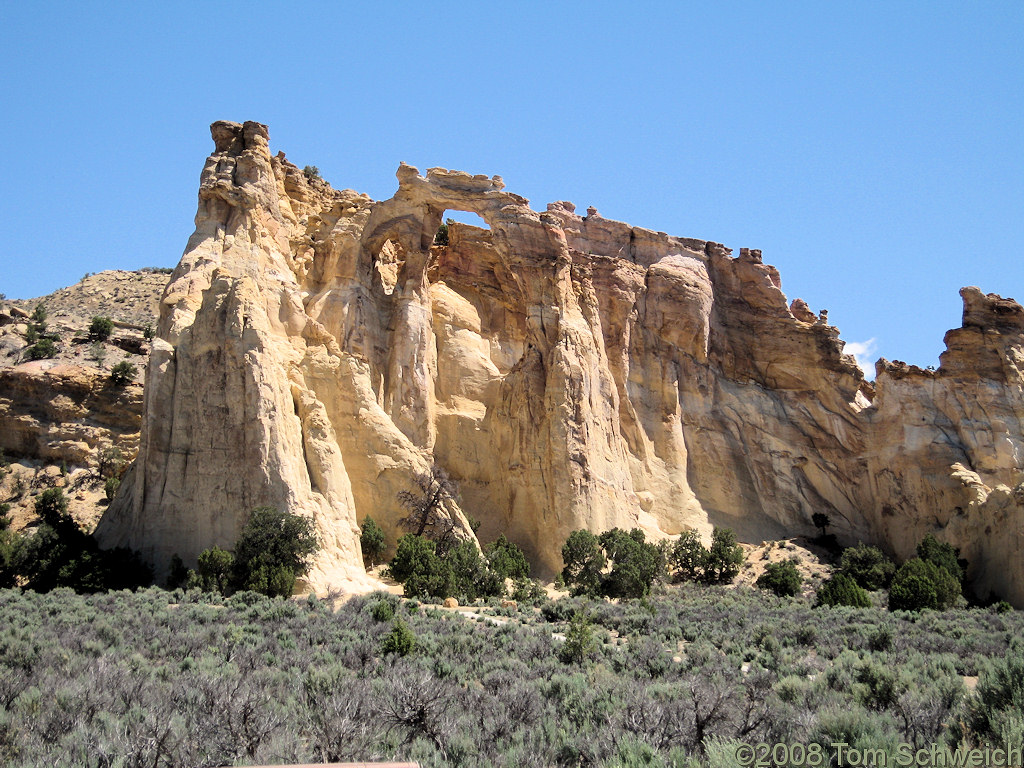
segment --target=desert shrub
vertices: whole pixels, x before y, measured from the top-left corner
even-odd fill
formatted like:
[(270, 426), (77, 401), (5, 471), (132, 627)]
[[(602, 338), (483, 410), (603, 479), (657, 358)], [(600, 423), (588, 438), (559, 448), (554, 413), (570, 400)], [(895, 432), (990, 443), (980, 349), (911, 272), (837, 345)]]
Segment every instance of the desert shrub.
[(581, 595), (598, 596), (601, 590), (601, 573), (608, 562), (600, 542), (596, 536), (586, 530), (581, 529), (571, 532), (562, 549), (562, 557), (564, 565), (561, 575), (564, 582), (574, 596)]
[(232, 575), (235, 559), (233, 553), (215, 546), (200, 553), (197, 561), (196, 580), (193, 584), (206, 592), (217, 592), (227, 595), (232, 593)]
[(769, 590), (781, 597), (791, 597), (799, 594), (804, 579), (799, 572), (793, 559), (778, 563), (771, 563), (767, 565), (764, 573), (755, 581), (758, 588)]
[(896, 569), (895, 565), (879, 548), (860, 543), (856, 546), (846, 549), (842, 555), (839, 571), (853, 580), (862, 588), (871, 591), (887, 588), (891, 582)]
[(484, 549), (487, 559), (488, 566), (503, 579), (509, 578), (515, 580), (528, 579), (530, 575), (530, 566), (522, 549), (517, 545), (507, 539), (503, 533), (499, 538), (487, 545)]
[(393, 604), (386, 600), (380, 600), (373, 604), (371, 611), (373, 619), (378, 622), (390, 622), (394, 617), (395, 613)]
[(34, 503), (34, 511), (43, 523), (57, 529), (75, 525), (68, 511), (68, 501), (61, 488), (51, 488), (42, 492), (36, 499)]
[(231, 580), (233, 589), (254, 591), (269, 596), (289, 596), (293, 593), (296, 579), (306, 574), (312, 557), (319, 547), (311, 519), (271, 507), (261, 507), (254, 509), (235, 546)]
[(112, 367), (109, 377), (111, 382), (116, 386), (125, 386), (134, 381), (138, 371), (136, 366), (127, 360), (123, 360)]
[(360, 537), (361, 549), (364, 560), (372, 567), (377, 563), (386, 550), (386, 542), (384, 532), (368, 514), (364, 520)]
[[(45, 594), (0, 589), (0, 762), (7, 764), (203, 765), (312, 763), (317, 761), (414, 760), (440, 768), (471, 765), (686, 765), (691, 767), (733, 764), (736, 743), (820, 743), (827, 762), (837, 762), (833, 742), (888, 750), (901, 741), (919, 748), (965, 739), (969, 746), (984, 739), (959, 677), (989, 659), (1019, 655), (1009, 644), (1024, 628), (1024, 615), (955, 609), (944, 613), (890, 614), (874, 608), (815, 610), (804, 602), (780, 601), (760, 590), (735, 590), (690, 583), (644, 600), (587, 603), (576, 597), (547, 603), (541, 611), (567, 623), (579, 609), (591, 616), (590, 658), (600, 662), (583, 666), (553, 634), (567, 630), (554, 624), (497, 626), (429, 608), (415, 611), (386, 593), (353, 597), (333, 611), (322, 601), (281, 601), (244, 591), (227, 600), (217, 593), (154, 590), (79, 596), (64, 588)], [(415, 651), (405, 656), (381, 650), (396, 620), (375, 621), (375, 606), (388, 601), (415, 638)], [(1008, 706), (989, 709), (1008, 713), (995, 729), (1011, 728), (1020, 707), (1010, 695)], [(881, 624), (893, 628), (888, 650), (869, 639)], [(603, 627), (620, 632), (622, 644), (607, 643)], [(815, 628), (814, 650), (799, 644)], [(1006, 684), (1024, 679), (1012, 666)]]
[(852, 578), (841, 572), (837, 572), (820, 586), (816, 595), (816, 606), (846, 606), (860, 608), (866, 608), (871, 607), (871, 601), (865, 590), (856, 583)]
[(470, 541), (462, 541), (445, 554), (443, 562), (451, 572), (454, 584), (454, 593), (471, 601), (481, 597), (495, 596), (504, 593), (504, 580), (488, 566), (487, 562), (483, 559), (475, 543)]
[(969, 709), (969, 726), (980, 743), (991, 743), (1004, 742), (1009, 734), (1020, 735), (1024, 725), (1024, 655), (1019, 645), (1005, 658), (986, 662), (981, 671), (973, 700)]
[(44, 593), (60, 587), (68, 587), (80, 592), (95, 592), (115, 589), (134, 588), (152, 583), (152, 570), (132, 551), (122, 548), (101, 550), (95, 540), (79, 528), (68, 512), (67, 501), (61, 488), (52, 488), (42, 493), (36, 500), (35, 510), (42, 523), (36, 531), (18, 541), (15, 567), (18, 578), (30, 589)]
[(536, 605), (548, 599), (547, 595), (542, 584), (535, 580), (531, 579), (518, 579), (514, 581), (511, 597), (520, 604), (531, 605)]
[(26, 349), (26, 357), (30, 360), (36, 360), (52, 358), (56, 356), (58, 351), (54, 340), (50, 338), (42, 338), (37, 341)]
[(596, 642), (594, 638), (589, 616), (581, 611), (577, 611), (573, 616), (565, 633), (565, 640), (559, 652), (559, 657), (565, 664), (581, 664), (592, 656), (596, 648)]
[(912, 558), (899, 568), (894, 577), (889, 590), (889, 606), (891, 610), (901, 610), (918, 611), (924, 609), (942, 610), (954, 605), (961, 594), (961, 587), (955, 576), (944, 568), (920, 558)]
[(45, 305), (40, 302), (36, 304), (30, 316), (31, 321), (42, 329), (45, 328), (46, 322), (48, 317), (48, 313)]
[(673, 545), (669, 559), (669, 564), (675, 581), (696, 581), (702, 579), (706, 565), (708, 553), (697, 532), (692, 530), (682, 533), (677, 541)]
[(455, 578), (450, 566), (437, 555), (435, 542), (414, 534), (406, 534), (399, 539), (396, 553), (389, 566), (389, 572), (392, 578), (403, 584), (403, 592), (406, 597), (428, 597), (443, 598), (451, 596), (456, 589)]
[(932, 534), (927, 534), (917, 546), (918, 557), (925, 562), (931, 563), (945, 571), (953, 577), (962, 585), (966, 569), (966, 562), (959, 559), (959, 551), (947, 543), (938, 541)]
[(390, 632), (385, 637), (381, 645), (381, 655), (395, 654), (399, 656), (406, 656), (414, 650), (416, 645), (416, 637), (402, 619), (396, 619), (393, 624)]
[(607, 556), (613, 564), (610, 572), (601, 579), (601, 594), (614, 598), (637, 598), (647, 595), (653, 582), (664, 573), (664, 564), (661, 551), (657, 546), (646, 541), (644, 533), (639, 529), (633, 529), (629, 533), (616, 528), (601, 534), (599, 540)]
[(20, 552), (21, 537), (11, 531), (6, 526), (0, 530), (0, 589), (7, 589), (17, 586), (20, 570), (19, 565), (21, 557)]
[(96, 316), (92, 318), (88, 331), (88, 340), (95, 342), (102, 342), (108, 340), (113, 332), (114, 325), (111, 317), (101, 316)]
[(121, 483), (121, 479), (115, 475), (106, 479), (104, 485), (104, 493), (105, 497), (108, 501), (113, 500)]
[(98, 471), (101, 477), (106, 478), (115, 477), (120, 477), (127, 465), (123, 452), (118, 446), (111, 445), (102, 449), (97, 457)]
[(319, 168), (317, 166), (307, 165), (303, 169), (303, 174), (308, 181), (320, 180), (321, 176)]
[(106, 357), (106, 348), (102, 342), (95, 342), (90, 345), (89, 354), (90, 359), (98, 366), (102, 366), (104, 364)]
[(713, 531), (711, 545), (709, 549), (704, 570), (704, 580), (712, 584), (724, 584), (731, 583), (739, 573), (740, 566), (744, 559), (742, 548), (737, 544), (735, 535), (731, 529), (716, 528)]

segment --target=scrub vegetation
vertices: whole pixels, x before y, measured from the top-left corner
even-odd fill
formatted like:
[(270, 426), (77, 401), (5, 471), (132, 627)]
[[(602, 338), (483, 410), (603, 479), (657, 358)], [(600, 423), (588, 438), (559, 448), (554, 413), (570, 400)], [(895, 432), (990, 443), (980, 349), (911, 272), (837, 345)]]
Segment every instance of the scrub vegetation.
[[(383, 593), (352, 599), (335, 609), (329, 601), (271, 598), (247, 591), (225, 596), (196, 590), (117, 592), (82, 596), (62, 587), (47, 593), (0, 590), (0, 763), (23, 766), (203, 766), (401, 759), (432, 766), (728, 766), (738, 742), (818, 743), (833, 758), (832, 742), (893, 751), (898, 743), (974, 745), (1022, 736), (1020, 678), (1024, 665), (1022, 614), (985, 609), (891, 613), (880, 609), (814, 608), (806, 601), (779, 598), (767, 591), (687, 583), (664, 594), (616, 602), (571, 596), (534, 608), (477, 608), (479, 620)], [(972, 693), (963, 676), (980, 676)]]

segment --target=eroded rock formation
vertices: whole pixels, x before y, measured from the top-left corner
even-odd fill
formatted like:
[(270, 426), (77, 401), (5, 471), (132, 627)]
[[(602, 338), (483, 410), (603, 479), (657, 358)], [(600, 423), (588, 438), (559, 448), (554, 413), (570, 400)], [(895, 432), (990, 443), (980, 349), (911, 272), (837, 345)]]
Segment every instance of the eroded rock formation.
[[(218, 122), (211, 127), (216, 147), (202, 172), (196, 230), (165, 294), (147, 380), (140, 458), (99, 529), (105, 542), (138, 547), (162, 570), (176, 552), (188, 561), (212, 544), (231, 545), (252, 507), (271, 503), (313, 516), (326, 545), (310, 580), (318, 591), (343, 583), (364, 587), (358, 542), (358, 522), (371, 513), (394, 538), (401, 511), (396, 495), (436, 461), (461, 487), (461, 511), (481, 521), (482, 541), (503, 532), (523, 546), (542, 572), (560, 568), (559, 547), (573, 528), (641, 527), (656, 536), (726, 524), (750, 541), (812, 530), (811, 514), (827, 512), (840, 539), (877, 541), (903, 557), (929, 531), (956, 543), (973, 563), (976, 586), (1024, 603), (1024, 568), (1019, 561), (1023, 519), (1024, 322), (1019, 304), (965, 288), (964, 327), (947, 334), (948, 349), (937, 372), (881, 362), (875, 387), (867, 383), (834, 328), (800, 301), (787, 304), (777, 271), (749, 249), (735, 258), (721, 245), (629, 226), (557, 201), (538, 214), (494, 177), (400, 165), (396, 196), (382, 202), (308, 178), (281, 154), (271, 156), (265, 125)], [(489, 229), (453, 224), (446, 247), (432, 244), (446, 209), (475, 212)]]
[(9, 458), (26, 458), (79, 467), (96, 467), (100, 453), (105, 448), (116, 447), (129, 456), (134, 455), (139, 434), (142, 388), (134, 383), (124, 387), (113, 385), (105, 371), (69, 364), (50, 365), (47, 360), (0, 370), (0, 450)]

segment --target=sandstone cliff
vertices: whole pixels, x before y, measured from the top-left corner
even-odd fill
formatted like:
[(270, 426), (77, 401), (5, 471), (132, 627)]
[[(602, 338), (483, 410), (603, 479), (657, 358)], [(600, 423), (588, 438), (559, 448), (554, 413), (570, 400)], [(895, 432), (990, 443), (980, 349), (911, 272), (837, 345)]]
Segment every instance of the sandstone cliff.
[[(874, 388), (866, 382), (833, 327), (799, 301), (787, 304), (777, 271), (745, 248), (736, 259), (720, 244), (671, 236), (603, 218), (593, 208), (581, 217), (570, 202), (555, 202), (538, 214), (497, 178), (401, 165), (395, 197), (381, 202), (307, 178), (281, 154), (272, 157), (264, 125), (219, 122), (211, 126), (215, 147), (202, 172), (195, 232), (166, 290), (147, 378), (140, 459), (98, 529), (104, 542), (139, 547), (161, 570), (176, 552), (188, 560), (212, 544), (230, 545), (253, 506), (271, 503), (313, 516), (326, 546), (310, 581), (319, 591), (343, 582), (365, 587), (358, 544), (358, 522), (371, 513), (395, 538), (399, 491), (412, 488), (412, 476), (437, 461), (460, 483), (462, 512), (481, 521), (482, 541), (505, 531), (548, 574), (560, 568), (559, 548), (572, 528), (640, 527), (657, 536), (727, 524), (750, 541), (812, 530), (811, 514), (827, 512), (840, 539), (877, 541), (902, 557), (929, 530), (961, 547), (974, 564), (975, 586), (1024, 604), (1024, 568), (1019, 561), (1024, 513), (1024, 321), (1018, 304), (966, 288), (963, 328), (950, 332), (940, 369), (926, 372), (882, 361)], [(453, 224), (447, 246), (431, 245), (447, 209), (478, 213), (489, 229)]]

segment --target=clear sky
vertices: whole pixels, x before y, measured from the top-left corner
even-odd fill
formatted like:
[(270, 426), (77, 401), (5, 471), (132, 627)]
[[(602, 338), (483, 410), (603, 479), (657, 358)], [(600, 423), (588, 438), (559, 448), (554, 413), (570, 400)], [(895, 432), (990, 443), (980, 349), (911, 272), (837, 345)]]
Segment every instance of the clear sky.
[(316, 164), (329, 182), (385, 199), (395, 192), (398, 161), (503, 176), (509, 190), (527, 196), (536, 210), (559, 198), (597, 207), (603, 216), (674, 234), (763, 249), (765, 261), (780, 268), (785, 293), (827, 310), (846, 341), (867, 344), (869, 356), (937, 365), (944, 331), (961, 323), (960, 286), (1024, 298), (1024, 2), (757, 2), (277, 3), (4, 2), (0, 11), (0, 198), (5, 236), (0, 247), (0, 291), (12, 299), (39, 296), (101, 269), (175, 265), (192, 230), (199, 171), (212, 148), (207, 125), (218, 118), (269, 124), (272, 151), (283, 150), (297, 165)]

